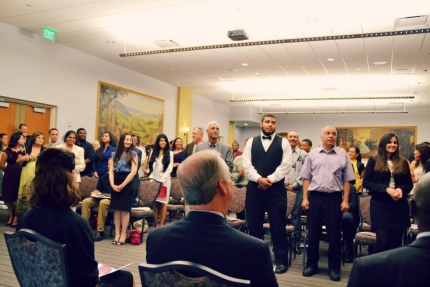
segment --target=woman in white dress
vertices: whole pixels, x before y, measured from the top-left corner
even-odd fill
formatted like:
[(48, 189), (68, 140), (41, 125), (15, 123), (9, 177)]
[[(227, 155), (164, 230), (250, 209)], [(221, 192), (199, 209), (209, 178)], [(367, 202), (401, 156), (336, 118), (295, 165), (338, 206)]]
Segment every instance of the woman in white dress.
[(167, 204), (169, 200), (170, 196), (171, 177), (170, 177), (173, 167), (173, 153), (170, 148), (167, 136), (161, 133), (156, 139), (153, 150), (149, 157), (149, 177), (161, 182), (163, 185), (163, 189), (167, 189), (166, 190), (165, 194), (162, 194), (157, 198), (154, 213), (155, 222), (154, 225), (155, 227), (158, 219), (158, 214), (160, 217), (160, 222), (159, 226), (163, 226), (164, 224), (167, 212)]
[(80, 172), (81, 172), (85, 169), (84, 150), (84, 149), (76, 145), (75, 145), (77, 134), (73, 130), (69, 130), (65, 135), (63, 141), (64, 139), (64, 144), (61, 144), (57, 146), (54, 147), (58, 148), (65, 149), (75, 154), (75, 171), (76, 181), (79, 188), (79, 184), (81, 181)]
[[(430, 149), (428, 145), (423, 143), (415, 146), (414, 155), (414, 159), (410, 165), (411, 174), (414, 185), (414, 186), (425, 173), (424, 166), (428, 159), (429, 161), (430, 153)], [(411, 194), (413, 194), (413, 190), (412, 189)]]

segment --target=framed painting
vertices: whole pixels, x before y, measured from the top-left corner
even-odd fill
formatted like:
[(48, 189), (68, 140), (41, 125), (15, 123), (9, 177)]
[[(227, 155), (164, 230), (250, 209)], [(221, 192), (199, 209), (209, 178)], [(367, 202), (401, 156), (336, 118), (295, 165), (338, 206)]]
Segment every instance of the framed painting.
[(99, 81), (98, 86), (97, 111), (96, 124), (96, 136), (101, 140), (103, 134), (106, 130), (112, 132), (116, 139), (119, 140), (121, 133), (128, 132), (140, 136), (142, 140), (142, 145), (153, 144), (157, 136), (163, 132), (164, 114), (164, 100), (160, 99), (134, 91)]
[(397, 135), (399, 142), (399, 151), (401, 155), (408, 159), (413, 155), (415, 144), (416, 146), (417, 130), (417, 126), (377, 126), (375, 127), (336, 127), (338, 133), (336, 146), (345, 148), (347, 150), (349, 146), (354, 146), (360, 148), (360, 153), (363, 159), (366, 159), (375, 154), (377, 150), (380, 138), (385, 134), (392, 132)]

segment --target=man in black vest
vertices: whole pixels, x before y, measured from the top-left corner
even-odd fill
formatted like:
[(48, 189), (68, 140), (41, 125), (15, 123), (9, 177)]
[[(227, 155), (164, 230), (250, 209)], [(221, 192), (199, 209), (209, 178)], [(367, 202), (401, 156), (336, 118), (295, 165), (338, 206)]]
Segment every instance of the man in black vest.
[(243, 165), (249, 180), (247, 187), (246, 204), (246, 215), (249, 233), (250, 235), (260, 239), (263, 237), (263, 225), (265, 212), (268, 213), (276, 267), (275, 272), (278, 274), (286, 273), (288, 266), (287, 253), (288, 243), (286, 229), (286, 208), (287, 204), (286, 191), (284, 184), (284, 180), (291, 167), (291, 159), (292, 153), (290, 145), (286, 139), (275, 135), (276, 125), (276, 117), (270, 114), (263, 115), (260, 125), (262, 131), (261, 135), (255, 137), (248, 140), (243, 155)]

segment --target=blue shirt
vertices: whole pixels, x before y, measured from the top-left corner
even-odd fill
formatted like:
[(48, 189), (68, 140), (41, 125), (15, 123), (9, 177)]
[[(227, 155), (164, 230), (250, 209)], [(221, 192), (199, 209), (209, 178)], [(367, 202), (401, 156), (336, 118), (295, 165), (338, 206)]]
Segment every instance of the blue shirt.
[(94, 160), (92, 162), (92, 168), (93, 172), (97, 172), (99, 176), (101, 176), (107, 173), (108, 173), (108, 162), (111, 157), (111, 155), (116, 149), (116, 148), (110, 145), (109, 145), (103, 153), (101, 159), (98, 159), (94, 158)]
[(306, 158), (302, 169), (299, 176), (303, 178), (311, 181), (308, 191), (333, 192), (341, 192), (343, 189), (343, 183), (345, 182), (354, 180), (355, 178), (354, 172), (347, 153), (341, 149), (334, 147), (331, 151), (327, 152), (321, 146), (311, 151)]
[[(116, 162), (114, 164), (114, 171), (117, 173), (130, 173), (131, 171), (131, 162), (129, 165), (126, 161), (127, 152), (124, 152), (120, 159)], [(132, 159), (134, 159), (137, 155), (138, 154), (134, 151), (132, 151)], [(115, 156), (115, 152), (112, 152), (111, 157), (114, 158)]]

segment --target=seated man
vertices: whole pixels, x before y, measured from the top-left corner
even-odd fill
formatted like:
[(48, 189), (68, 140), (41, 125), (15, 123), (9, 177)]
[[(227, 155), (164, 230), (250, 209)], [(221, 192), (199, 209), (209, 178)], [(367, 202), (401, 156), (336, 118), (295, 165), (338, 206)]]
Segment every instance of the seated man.
[[(82, 215), (85, 219), (89, 220), (91, 215), (91, 208), (98, 206), (97, 229), (97, 233), (94, 241), (99, 241), (103, 240), (104, 236), (105, 224), (110, 204), (110, 198), (104, 198), (102, 199), (90, 197), (86, 198), (82, 201), (81, 211)], [(109, 180), (109, 174), (105, 174), (99, 178), (97, 183), (96, 188), (91, 194), (106, 193), (111, 194), (111, 188)]]
[(345, 262), (349, 263), (353, 262), (353, 243), (359, 222), (358, 194), (356, 193), (356, 189), (354, 185), (355, 183), (351, 182), (349, 198), (349, 211), (342, 213), (342, 230), (344, 235), (346, 246), (346, 255)]
[(380, 253), (355, 259), (349, 279), (348, 286), (388, 286), (392, 287), (399, 286), (428, 286), (430, 281), (430, 180), (430, 174), (425, 174), (415, 186), (415, 196), (411, 202), (411, 212), (418, 223), (418, 232), (417, 239), (412, 244)]
[(185, 200), (189, 205), (190, 211), (184, 220), (177, 221), (163, 227), (157, 228), (149, 233), (147, 243), (147, 263), (154, 264), (160, 264), (177, 260), (189, 261), (204, 265), (226, 275), (250, 281), (252, 286), (278, 286), (274, 272), (269, 250), (267, 243), (247, 235), (227, 225), (225, 217), (232, 200), (234, 188), (228, 167), (216, 151), (210, 150), (204, 150), (189, 156), (179, 167), (177, 172), (179, 181)]

